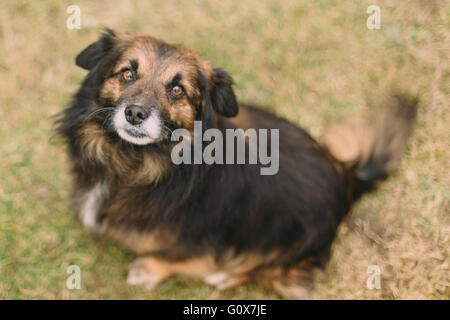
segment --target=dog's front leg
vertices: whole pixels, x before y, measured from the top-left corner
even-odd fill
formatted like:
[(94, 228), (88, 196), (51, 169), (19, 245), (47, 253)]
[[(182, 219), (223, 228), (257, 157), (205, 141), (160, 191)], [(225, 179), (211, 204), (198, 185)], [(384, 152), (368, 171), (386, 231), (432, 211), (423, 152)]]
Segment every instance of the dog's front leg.
[(172, 273), (165, 262), (160, 261), (153, 257), (149, 256), (147, 257), (141, 257), (137, 259), (131, 264), (128, 275), (127, 279), (127, 283), (131, 285), (137, 285), (144, 286), (148, 290), (152, 290), (158, 284), (166, 278), (172, 274)]

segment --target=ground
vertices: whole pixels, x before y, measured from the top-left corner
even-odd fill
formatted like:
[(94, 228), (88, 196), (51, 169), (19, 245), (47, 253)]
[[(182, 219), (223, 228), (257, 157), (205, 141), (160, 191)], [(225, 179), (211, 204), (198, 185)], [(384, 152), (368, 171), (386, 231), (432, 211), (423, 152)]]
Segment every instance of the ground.
[[(0, 8), (0, 299), (76, 299), (251, 298), (280, 298), (253, 284), (220, 293), (196, 280), (172, 277), (152, 292), (126, 285), (127, 268), (135, 257), (120, 246), (93, 236), (77, 221), (69, 205), (70, 179), (64, 141), (54, 135), (53, 116), (64, 108), (86, 72), (75, 66), (74, 57), (96, 38), (101, 28), (106, 26), (123, 31), (137, 31), (193, 47), (207, 57), (214, 65), (228, 70), (235, 78), (237, 95), (241, 101), (257, 103), (307, 129), (316, 137), (327, 123), (352, 115), (363, 116), (371, 108), (367, 101), (377, 100), (377, 92), (398, 81), (409, 90), (419, 94), (421, 98), (417, 127), (396, 173), (375, 192), (363, 198), (340, 227), (325, 277), (318, 280), (310, 297), (314, 299), (450, 299), (450, 293), (450, 176), (448, 168), (450, 156), (449, 101), (450, 6), (444, 0), (384, 1), (296, 1), (122, 1), (7, 1)], [(66, 289), (67, 267), (78, 264), (81, 270), (81, 290)], [(81, 10), (81, 30), (66, 28), (67, 6), (77, 4)], [(381, 29), (366, 28), (367, 7), (373, 4), (380, 6)], [(366, 271), (373, 264), (381, 270), (381, 289), (369, 290), (365, 281), (372, 275)]]

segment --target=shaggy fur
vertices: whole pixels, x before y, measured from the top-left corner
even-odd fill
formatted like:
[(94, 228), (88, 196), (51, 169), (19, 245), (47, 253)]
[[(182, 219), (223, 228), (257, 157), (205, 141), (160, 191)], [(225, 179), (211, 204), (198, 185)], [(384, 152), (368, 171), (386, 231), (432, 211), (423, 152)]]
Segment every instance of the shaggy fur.
[[(415, 118), (417, 100), (395, 95), (386, 115), (369, 127), (336, 127), (325, 137), (326, 147), (319, 145), (309, 134), (290, 123), (256, 107), (237, 103), (232, 86), (232, 79), (225, 71), (212, 67), (208, 61), (193, 50), (180, 45), (172, 45), (151, 37), (132, 34), (120, 34), (109, 30), (76, 57), (77, 65), (89, 71), (70, 107), (63, 112), (59, 122), (59, 133), (67, 139), (74, 180), (74, 200), (81, 219), (89, 227), (118, 241), (136, 252), (140, 256), (130, 268), (128, 283), (143, 285), (150, 289), (171, 274), (182, 274), (198, 277), (222, 289), (251, 280), (259, 282), (288, 298), (305, 297), (304, 287), (314, 270), (325, 264), (339, 224), (349, 211), (352, 203), (386, 177), (404, 147)], [(247, 164), (217, 165), (174, 165), (169, 155), (174, 144), (169, 140), (172, 129), (184, 128), (192, 132), (194, 120), (202, 120), (203, 129), (250, 128), (279, 129), (279, 173), (271, 176), (260, 175), (260, 165)], [(136, 104), (158, 113), (163, 121), (160, 138), (153, 143), (142, 145), (133, 144), (120, 137), (112, 122), (118, 106), (123, 103)], [(168, 90), (179, 83), (187, 93), (180, 99), (171, 99)], [(133, 83), (126, 83), (118, 76), (125, 69), (133, 70), (137, 78)]]

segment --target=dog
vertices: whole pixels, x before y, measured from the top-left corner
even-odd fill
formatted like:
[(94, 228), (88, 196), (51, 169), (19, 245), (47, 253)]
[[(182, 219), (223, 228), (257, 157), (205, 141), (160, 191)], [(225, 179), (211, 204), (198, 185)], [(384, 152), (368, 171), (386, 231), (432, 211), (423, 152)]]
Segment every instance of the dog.
[[(417, 99), (406, 94), (393, 94), (383, 116), (364, 127), (334, 126), (320, 144), (302, 129), (258, 107), (238, 103), (233, 88), (233, 79), (226, 71), (215, 67), (196, 51), (182, 45), (168, 43), (149, 36), (117, 32), (106, 28), (97, 41), (91, 44), (76, 57), (76, 65), (89, 71), (70, 106), (63, 111), (58, 121), (58, 132), (67, 140), (69, 157), (74, 180), (73, 201), (81, 221), (93, 231), (120, 243), (138, 255), (137, 260), (131, 264), (127, 280), (130, 285), (141, 285), (151, 289), (171, 275), (178, 274), (199, 278), (221, 290), (250, 281), (257, 282), (287, 298), (302, 298), (307, 296), (314, 274), (326, 265), (337, 228), (352, 206), (363, 194), (373, 189), (392, 172), (412, 130), (417, 111)], [(201, 121), (203, 130), (213, 128), (223, 132), (227, 129), (279, 129), (279, 171), (273, 175), (260, 175), (260, 164), (174, 164), (170, 154), (174, 146), (170, 133), (181, 128), (193, 135), (194, 121)]]

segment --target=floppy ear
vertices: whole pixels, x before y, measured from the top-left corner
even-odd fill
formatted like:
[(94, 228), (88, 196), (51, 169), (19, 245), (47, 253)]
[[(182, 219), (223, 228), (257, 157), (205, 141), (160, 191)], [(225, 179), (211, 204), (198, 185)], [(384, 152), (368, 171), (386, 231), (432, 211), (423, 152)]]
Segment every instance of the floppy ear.
[(104, 56), (113, 46), (114, 42), (113, 38), (116, 36), (116, 32), (110, 29), (106, 29), (101, 35), (100, 39), (90, 45), (80, 53), (78, 55), (76, 58), (76, 65), (84, 69), (89, 70), (98, 64), (98, 63)]
[(210, 93), (211, 101), (212, 106), (215, 111), (220, 114), (227, 117), (232, 117), (237, 115), (238, 111), (238, 105), (235, 94), (232, 88), (233, 80), (231, 76), (225, 71), (219, 68), (215, 68), (214, 73), (211, 77), (211, 89)]

